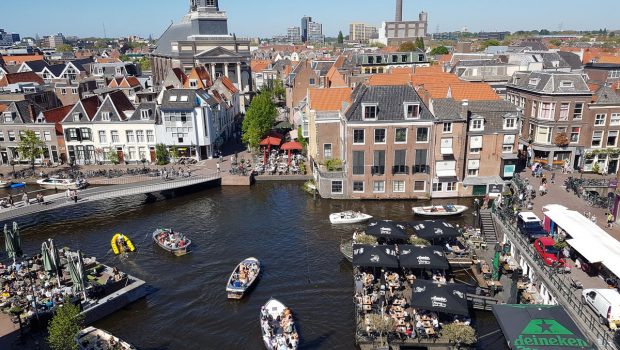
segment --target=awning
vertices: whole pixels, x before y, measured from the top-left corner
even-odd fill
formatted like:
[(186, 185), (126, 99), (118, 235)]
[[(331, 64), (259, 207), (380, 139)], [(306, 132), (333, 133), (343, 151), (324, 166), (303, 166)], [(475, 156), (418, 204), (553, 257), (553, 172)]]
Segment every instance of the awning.
[(505, 160), (515, 160), (519, 159), (518, 155), (513, 153), (502, 153), (501, 158)]
[(438, 177), (438, 183), (454, 183), (458, 182), (458, 177), (456, 176), (449, 176), (447, 177)]
[(487, 177), (466, 177), (463, 182), (463, 185), (468, 186), (484, 185), (493, 184), (503, 184), (504, 182), (501, 177), (497, 176), (489, 176)]
[(445, 139), (441, 139), (441, 154), (444, 155), (448, 155), (453, 154), (453, 139), (451, 138), (443, 138)]
[(461, 236), (461, 234), (452, 224), (447, 222), (443, 220), (428, 220), (424, 221), (411, 222), (411, 225), (415, 232), (418, 237), (423, 239), (430, 240), (446, 238), (451, 238)]
[(410, 237), (406, 232), (406, 227), (401, 223), (393, 221), (385, 220), (371, 220), (368, 224), (367, 228), (365, 232), (366, 234), (377, 237), (382, 238), (401, 240), (406, 240)]
[(435, 172), (437, 177), (455, 177), (457, 176), (456, 171), (456, 161), (437, 161), (435, 165)]
[(608, 256), (610, 257), (606, 257), (602, 263), (607, 269), (617, 277), (620, 277), (620, 257), (618, 256)]
[(355, 244), (353, 247), (353, 258), (352, 262), (354, 266), (373, 267), (380, 267), (397, 268), (399, 265), (395, 246), (391, 245), (382, 245), (376, 246)]
[(522, 305), (493, 305), (492, 309), (510, 349), (521, 349), (535, 345), (536, 349), (543, 350), (593, 349), (579, 329), (562, 306), (556, 305)]
[(600, 244), (590, 238), (582, 238), (578, 239), (569, 239), (565, 241), (581, 255), (590, 263), (597, 263), (602, 262), (605, 257), (601, 255), (602, 248)]
[(457, 176), (456, 174), (456, 170), (437, 170), (436, 173), (437, 177), (440, 178), (447, 178), (445, 177), (453, 178)]
[(404, 268), (431, 269), (438, 269), (445, 270), (449, 268), (449, 264), (441, 246), (430, 246), (424, 247), (409, 245), (399, 245), (400, 255), (399, 253), (400, 266)]
[(504, 135), (504, 145), (510, 145), (514, 144), (515, 140), (515, 135)]
[(483, 137), (481, 136), (473, 136), (471, 137), (470, 138), (470, 148), (482, 148), (483, 142)]
[(479, 169), (480, 167), (480, 160), (469, 160), (468, 163), (468, 169), (473, 170)]
[(413, 282), (412, 287), (411, 307), (423, 310), (439, 312), (448, 314), (452, 314), (468, 316), (469, 314), (466, 290), (465, 286), (460, 284), (438, 284), (425, 280), (418, 279)]

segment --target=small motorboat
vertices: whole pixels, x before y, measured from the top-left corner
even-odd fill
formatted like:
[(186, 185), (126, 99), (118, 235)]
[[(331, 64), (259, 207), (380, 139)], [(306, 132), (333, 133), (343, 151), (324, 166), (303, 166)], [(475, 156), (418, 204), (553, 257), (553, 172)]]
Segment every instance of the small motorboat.
[(181, 233), (173, 231), (172, 229), (158, 229), (153, 232), (152, 236), (154, 241), (158, 245), (163, 249), (177, 256), (181, 256), (185, 255), (189, 253), (189, 247), (192, 243), (191, 240)]
[(50, 178), (40, 179), (36, 181), (42, 188), (46, 189), (65, 190), (69, 189), (70, 190), (75, 190), (84, 188), (89, 184), (84, 180), (79, 179), (77, 180), (56, 178), (52, 177)]
[(10, 188), (13, 184), (14, 183), (10, 180), (0, 180), (0, 188)]
[[(279, 301), (272, 297), (261, 309), (261, 314), (260, 316), (262, 337), (265, 345), (268, 350), (276, 350), (285, 347), (288, 349), (298, 349), (299, 338), (293, 318), (292, 311)], [(292, 347), (287, 347), (287, 340), (289, 345)], [(280, 322), (276, 321), (280, 318)]]
[(27, 185), (23, 182), (19, 182), (21, 183), (12, 183), (8, 186), (11, 188), (22, 188), (26, 186)]
[(468, 207), (463, 205), (455, 205), (450, 204), (446, 205), (439, 205), (420, 207), (412, 207), (414, 214), (422, 216), (452, 216), (461, 214), (467, 210), (468, 210)]
[(347, 211), (343, 212), (330, 214), (330, 222), (333, 224), (350, 224), (361, 223), (369, 220), (373, 218), (373, 216), (366, 214), (358, 212), (352, 211)]
[(349, 262), (353, 262), (353, 247), (354, 241), (351, 239), (347, 240), (342, 240), (340, 244), (340, 251)]
[(127, 252), (135, 252), (135, 247), (130, 239), (125, 235), (118, 233), (113, 236), (111, 243), (111, 247), (114, 254), (117, 255), (123, 254)]
[(77, 349), (82, 350), (105, 349), (132, 350), (136, 350), (137, 348), (125, 341), (103, 330), (92, 327), (88, 327), (80, 331), (76, 338), (76, 342), (78, 346)]
[(247, 259), (246, 259), (239, 263), (231, 275), (226, 288), (228, 299), (233, 299), (237, 300), (243, 298), (245, 292), (251, 288), (257, 280), (261, 270), (260, 261), (252, 257)]

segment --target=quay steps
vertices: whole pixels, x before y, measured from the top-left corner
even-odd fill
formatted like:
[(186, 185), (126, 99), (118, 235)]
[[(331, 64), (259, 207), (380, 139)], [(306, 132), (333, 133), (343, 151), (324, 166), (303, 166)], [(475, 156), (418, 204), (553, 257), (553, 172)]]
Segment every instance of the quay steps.
[(484, 238), (488, 245), (492, 246), (499, 242), (498, 240), (494, 221), (490, 210), (481, 210), (480, 213), (481, 230), (481, 234)]

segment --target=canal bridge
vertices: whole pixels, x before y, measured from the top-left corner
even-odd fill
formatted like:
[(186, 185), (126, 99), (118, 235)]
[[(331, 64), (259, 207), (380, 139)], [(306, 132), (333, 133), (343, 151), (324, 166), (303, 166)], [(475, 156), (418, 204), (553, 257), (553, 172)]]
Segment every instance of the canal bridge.
[[(206, 174), (208, 175), (192, 176), (187, 178), (177, 179), (167, 179), (157, 178), (153, 180), (109, 186), (93, 187), (79, 191), (78, 201), (69, 200), (64, 192), (46, 196), (44, 204), (35, 203), (35, 199), (31, 198), (31, 204), (27, 204), (22, 201), (16, 202), (14, 207), (0, 209), (0, 221), (7, 221), (16, 219), (62, 208), (66, 208), (109, 199), (118, 198), (143, 194), (149, 194), (177, 190), (194, 186), (216, 183), (221, 181), (221, 175), (218, 173)], [(19, 196), (15, 196), (16, 200), (20, 200)]]

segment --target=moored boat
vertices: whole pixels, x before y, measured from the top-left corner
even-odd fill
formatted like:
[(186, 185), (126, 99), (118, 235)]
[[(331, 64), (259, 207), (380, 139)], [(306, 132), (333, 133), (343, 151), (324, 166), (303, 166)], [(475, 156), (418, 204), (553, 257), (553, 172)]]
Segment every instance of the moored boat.
[(163, 249), (177, 256), (181, 256), (185, 255), (189, 253), (189, 247), (192, 243), (191, 240), (181, 233), (173, 231), (172, 229), (158, 229), (153, 232), (152, 236), (155, 243)]
[(351, 239), (347, 240), (342, 240), (340, 244), (340, 251), (349, 262), (353, 262), (353, 247), (354, 241)]
[(241, 299), (244, 295), (254, 284), (257, 280), (260, 273), (261, 266), (258, 259), (252, 257), (247, 259), (246, 259), (239, 263), (231, 275), (226, 288), (228, 299)]
[(299, 338), (291, 310), (278, 300), (271, 298), (261, 309), (260, 322), (261, 320), (261, 331), (264, 344), (268, 350), (277, 350), (281, 348), (294, 349), (298, 349)]
[(113, 236), (111, 243), (111, 247), (114, 254), (117, 255), (122, 254), (128, 252), (135, 252), (135, 247), (130, 239), (125, 235), (118, 233)]
[(0, 188), (10, 188), (13, 184), (14, 183), (10, 180), (0, 180)]
[(422, 216), (452, 216), (461, 214), (466, 211), (469, 207), (462, 205), (455, 205), (450, 204), (446, 205), (438, 205), (419, 207), (412, 207), (414, 214)]
[(50, 178), (40, 179), (36, 181), (38, 185), (45, 189), (50, 189), (67, 190), (65, 189), (73, 190), (85, 188), (89, 184), (84, 180), (77, 179), (79, 180), (55, 178)]
[(88, 327), (80, 331), (76, 339), (79, 350), (91, 350), (95, 349), (108, 350), (116, 349), (121, 350), (136, 350), (137, 348), (125, 341), (103, 330), (92, 327)]
[(364, 213), (352, 211), (347, 211), (343, 212), (330, 214), (330, 222), (333, 224), (350, 224), (361, 223), (372, 219), (372, 216)]

